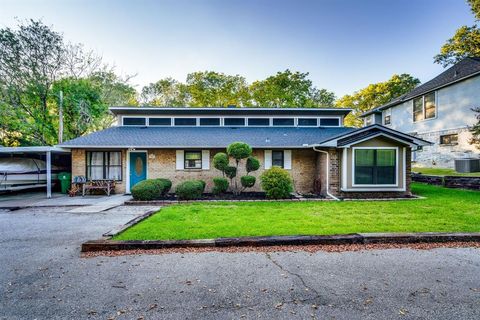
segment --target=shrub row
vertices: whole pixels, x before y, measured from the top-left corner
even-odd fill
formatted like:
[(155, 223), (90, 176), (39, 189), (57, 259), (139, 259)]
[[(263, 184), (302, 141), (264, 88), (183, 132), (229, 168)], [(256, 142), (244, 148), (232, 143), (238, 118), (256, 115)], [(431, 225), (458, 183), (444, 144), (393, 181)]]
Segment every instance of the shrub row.
[(166, 195), (170, 191), (172, 184), (171, 180), (165, 179), (147, 179), (136, 184), (131, 188), (131, 192), (134, 199), (137, 200), (148, 201), (156, 199)]

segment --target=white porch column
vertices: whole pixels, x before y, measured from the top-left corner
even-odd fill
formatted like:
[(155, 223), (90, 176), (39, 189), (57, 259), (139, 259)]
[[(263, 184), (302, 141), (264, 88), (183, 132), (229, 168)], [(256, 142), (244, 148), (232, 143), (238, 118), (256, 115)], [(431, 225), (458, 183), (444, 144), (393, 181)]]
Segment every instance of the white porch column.
[(51, 177), (51, 151), (47, 151), (46, 154), (46, 169), (47, 187), (47, 198), (51, 198), (52, 194)]

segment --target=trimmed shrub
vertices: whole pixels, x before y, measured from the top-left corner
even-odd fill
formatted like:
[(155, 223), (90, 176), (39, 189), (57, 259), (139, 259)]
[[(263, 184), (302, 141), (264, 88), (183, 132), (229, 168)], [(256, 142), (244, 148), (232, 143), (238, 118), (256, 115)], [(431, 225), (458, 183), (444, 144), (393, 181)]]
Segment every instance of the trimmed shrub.
[(188, 180), (190, 181), (185, 181), (176, 186), (175, 192), (180, 200), (192, 200), (201, 198), (205, 185), (205, 182), (204, 182), (200, 180)]
[(260, 167), (260, 163), (258, 159), (252, 156), (251, 156), (247, 158), (246, 165), (246, 169), (247, 173), (249, 173), (258, 170)]
[(246, 175), (241, 177), (241, 184), (243, 188), (250, 188), (254, 186), (256, 181), (256, 178), (253, 176)]
[(225, 178), (218, 177), (213, 179), (214, 186), (213, 189), (213, 193), (217, 195), (225, 193), (228, 190), (229, 184), (228, 180)]
[(227, 154), (222, 152), (215, 154), (215, 156), (213, 158), (213, 164), (214, 168), (223, 172), (225, 171), (225, 170), (229, 165), (229, 159)]
[(195, 180), (198, 181), (202, 186), (202, 193), (204, 191), (206, 186), (206, 182), (202, 180)]
[(161, 196), (165, 196), (170, 190), (172, 186), (172, 182), (171, 181), (167, 179), (159, 178), (160, 179), (156, 179), (152, 180), (155, 181), (159, 186), (160, 190), (160, 194)]
[(291, 178), (289, 174), (286, 170), (279, 167), (273, 167), (267, 170), (262, 173), (261, 178), (261, 187), (265, 192), (267, 198), (272, 199), (276, 199), (289, 198), (292, 191), (293, 190)]
[(248, 144), (241, 142), (234, 142), (227, 147), (227, 154), (232, 157), (237, 161), (247, 158), (252, 154), (252, 149)]
[(161, 193), (161, 189), (160, 184), (156, 181), (152, 179), (147, 179), (149, 180), (144, 180), (134, 185), (131, 189), (131, 194), (135, 200), (146, 201), (150, 201), (155, 199), (159, 197)]
[(237, 168), (233, 166), (228, 166), (224, 171), (226, 176), (230, 179), (232, 179), (236, 177), (237, 173)]

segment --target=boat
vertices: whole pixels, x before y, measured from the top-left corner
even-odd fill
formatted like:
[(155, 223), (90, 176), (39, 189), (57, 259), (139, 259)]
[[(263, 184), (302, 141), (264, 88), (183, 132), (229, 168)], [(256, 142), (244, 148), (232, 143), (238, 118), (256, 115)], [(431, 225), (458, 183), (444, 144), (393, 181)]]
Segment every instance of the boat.
[[(0, 158), (0, 192), (5, 191), (11, 191), (42, 187), (46, 186), (47, 181), (46, 166), (46, 162), (42, 160), (31, 158)], [(52, 165), (51, 172), (52, 186), (57, 179), (58, 173), (62, 171), (59, 167)]]

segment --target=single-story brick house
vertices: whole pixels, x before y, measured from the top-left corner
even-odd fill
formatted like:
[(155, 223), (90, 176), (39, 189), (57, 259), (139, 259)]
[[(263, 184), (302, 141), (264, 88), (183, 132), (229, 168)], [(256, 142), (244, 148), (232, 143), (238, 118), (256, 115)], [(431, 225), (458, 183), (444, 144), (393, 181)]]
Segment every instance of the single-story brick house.
[[(385, 127), (378, 124), (358, 129), (343, 126), (344, 118), (352, 109), (333, 108), (186, 108), (133, 107), (111, 107), (111, 112), (119, 119), (116, 126), (68, 141), (58, 145), (72, 150), (72, 176), (85, 176), (89, 179), (114, 179), (118, 181), (117, 192), (129, 193), (131, 186), (146, 178), (167, 178), (173, 181), (173, 189), (179, 182), (190, 179), (204, 179), (207, 184), (207, 191), (211, 191), (213, 178), (222, 174), (212, 166), (212, 158), (217, 152), (224, 151), (230, 143), (238, 141), (248, 143), (253, 149), (254, 155), (261, 161), (261, 168), (253, 174), (259, 176), (264, 170), (274, 166), (281, 166), (290, 172), (294, 183), (294, 190), (299, 193), (318, 193), (336, 197), (360, 198), (405, 196), (410, 194), (410, 156), (412, 148), (429, 145), (427, 141)], [(258, 182), (252, 191), (261, 191)]]

